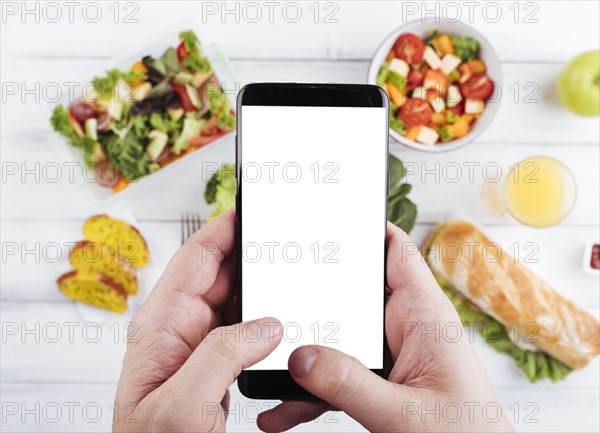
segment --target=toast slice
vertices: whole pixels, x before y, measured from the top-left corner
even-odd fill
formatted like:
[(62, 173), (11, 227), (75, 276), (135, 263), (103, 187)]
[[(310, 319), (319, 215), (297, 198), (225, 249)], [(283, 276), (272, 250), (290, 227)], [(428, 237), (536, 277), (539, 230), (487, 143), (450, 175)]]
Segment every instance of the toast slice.
[(125, 289), (128, 295), (135, 295), (138, 290), (138, 283), (135, 269), (131, 264), (116, 253), (111, 252), (106, 246), (92, 242), (88, 240), (83, 240), (76, 243), (70, 252), (69, 259), (74, 270), (90, 273), (93, 272), (98, 272), (109, 277), (116, 283)]
[(71, 271), (62, 275), (57, 279), (57, 283), (61, 292), (70, 299), (118, 313), (124, 313), (127, 308), (127, 293), (124, 288), (109, 277), (99, 272), (89, 272)]
[(83, 231), (84, 236), (87, 240), (104, 245), (130, 263), (136, 268), (141, 268), (147, 265), (149, 258), (149, 251), (145, 240), (138, 230), (134, 227), (121, 220), (115, 219), (105, 214), (89, 217), (84, 224)]

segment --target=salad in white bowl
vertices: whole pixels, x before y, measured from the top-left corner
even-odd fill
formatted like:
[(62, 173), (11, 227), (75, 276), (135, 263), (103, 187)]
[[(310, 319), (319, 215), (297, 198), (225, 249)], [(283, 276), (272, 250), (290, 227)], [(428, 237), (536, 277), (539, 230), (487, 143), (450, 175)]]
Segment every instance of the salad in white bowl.
[(497, 110), (501, 72), (498, 59), (486, 40), (471, 28), (461, 24), (417, 21), (399, 28), (386, 39), (377, 50), (369, 69), (368, 82), (380, 86), (385, 89), (390, 99), (390, 135), (397, 141), (409, 147), (432, 152), (454, 149), (474, 140), (487, 126)]

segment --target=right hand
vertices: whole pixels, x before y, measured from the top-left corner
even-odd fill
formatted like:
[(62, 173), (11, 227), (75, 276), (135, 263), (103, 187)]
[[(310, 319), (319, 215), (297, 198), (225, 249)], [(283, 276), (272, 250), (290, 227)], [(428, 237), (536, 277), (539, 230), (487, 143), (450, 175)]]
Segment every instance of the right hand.
[(385, 330), (390, 353), (394, 364), (387, 380), (375, 375), (356, 359), (336, 350), (320, 346), (303, 346), (294, 351), (289, 360), (289, 370), (295, 381), (308, 391), (320, 398), (322, 402), (301, 402), (287, 401), (268, 411), (261, 413), (257, 424), (264, 432), (280, 432), (314, 419), (329, 410), (342, 410), (370, 431), (384, 432), (473, 431), (514, 431), (504, 415), (481, 363), (465, 337), (459, 317), (449, 300), (442, 292), (421, 256), (417, 254), (407, 254), (402, 245), (413, 242), (404, 232), (388, 222), (387, 238), (388, 244), (386, 290), (388, 294), (385, 310)]

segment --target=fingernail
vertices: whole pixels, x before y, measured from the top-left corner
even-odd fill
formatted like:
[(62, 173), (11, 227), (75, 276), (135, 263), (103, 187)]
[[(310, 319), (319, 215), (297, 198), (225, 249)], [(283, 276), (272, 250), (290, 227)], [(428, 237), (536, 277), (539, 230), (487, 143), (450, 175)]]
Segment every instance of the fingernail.
[(319, 351), (312, 347), (301, 347), (293, 352), (290, 357), (288, 364), (289, 370), (291, 374), (299, 378), (306, 377), (309, 373), (312, 366), (314, 362), (319, 355)]
[(260, 323), (261, 329), (261, 334), (264, 339), (265, 337), (270, 341), (271, 341), (282, 332), (282, 327), (280, 322), (275, 319), (265, 319)]

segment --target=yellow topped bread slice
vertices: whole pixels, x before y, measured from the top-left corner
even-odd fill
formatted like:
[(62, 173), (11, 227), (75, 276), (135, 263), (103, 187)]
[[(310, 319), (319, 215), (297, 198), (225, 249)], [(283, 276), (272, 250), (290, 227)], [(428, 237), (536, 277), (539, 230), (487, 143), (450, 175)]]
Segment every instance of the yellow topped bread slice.
[(138, 289), (138, 284), (135, 270), (131, 264), (120, 256), (115, 252), (111, 252), (108, 247), (88, 240), (84, 240), (76, 243), (70, 252), (69, 259), (74, 270), (85, 272), (99, 272), (109, 277), (115, 282), (125, 289), (127, 293), (133, 295), (137, 293)]
[(136, 228), (121, 220), (115, 219), (105, 214), (89, 217), (85, 223), (83, 229), (84, 236), (87, 240), (104, 245), (137, 268), (143, 267), (147, 265), (149, 258), (149, 251), (145, 240)]
[(115, 282), (110, 277), (98, 272), (91, 272), (71, 271), (62, 275), (57, 279), (57, 283), (61, 292), (66, 296), (76, 301), (94, 306), (118, 313), (124, 313), (127, 308), (127, 294), (124, 288)]

